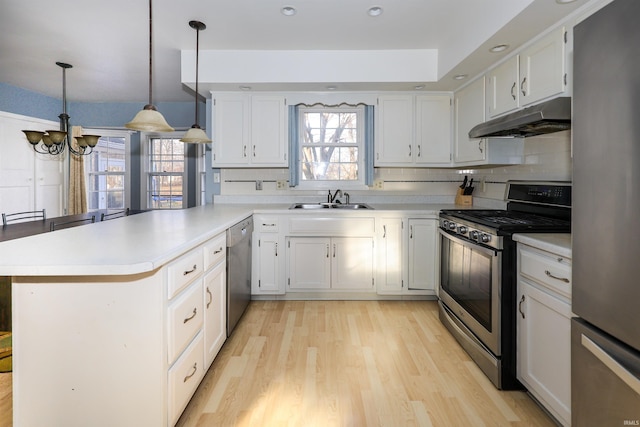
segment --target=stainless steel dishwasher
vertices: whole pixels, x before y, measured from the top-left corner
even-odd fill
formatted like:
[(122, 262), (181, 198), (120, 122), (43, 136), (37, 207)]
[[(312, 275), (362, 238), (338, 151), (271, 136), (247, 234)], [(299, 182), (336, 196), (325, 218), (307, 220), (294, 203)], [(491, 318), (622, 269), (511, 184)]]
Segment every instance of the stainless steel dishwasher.
[(251, 249), (252, 243), (251, 239), (253, 228), (253, 221), (252, 217), (248, 217), (228, 229), (226, 238), (227, 244), (227, 263), (226, 267), (227, 277), (227, 336), (229, 336), (233, 330), (246, 309), (251, 299)]

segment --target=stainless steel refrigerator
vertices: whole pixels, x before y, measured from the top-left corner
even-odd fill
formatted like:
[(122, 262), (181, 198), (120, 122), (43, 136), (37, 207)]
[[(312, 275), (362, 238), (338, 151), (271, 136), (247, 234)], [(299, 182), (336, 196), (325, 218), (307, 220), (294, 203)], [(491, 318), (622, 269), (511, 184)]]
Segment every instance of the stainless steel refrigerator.
[(640, 425), (640, 0), (615, 0), (574, 27), (574, 74), (572, 130), (573, 136), (573, 214), (573, 272), (572, 310), (580, 318), (572, 320), (572, 426), (615, 426)]

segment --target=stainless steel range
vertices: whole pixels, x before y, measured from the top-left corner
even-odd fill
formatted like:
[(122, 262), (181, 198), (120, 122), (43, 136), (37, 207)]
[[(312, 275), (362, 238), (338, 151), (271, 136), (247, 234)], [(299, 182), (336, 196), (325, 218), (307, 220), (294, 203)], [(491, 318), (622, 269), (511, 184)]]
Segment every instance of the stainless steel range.
[(571, 184), (564, 182), (536, 182), (508, 181), (504, 200), (508, 201), (507, 210), (442, 210), (440, 214), (440, 239), (441, 257), (439, 294), (440, 319), (498, 389), (518, 389), (522, 387), (516, 378), (516, 293), (517, 258), (516, 245), (512, 238), (513, 233), (539, 233), (546, 232), (567, 233), (571, 231)]

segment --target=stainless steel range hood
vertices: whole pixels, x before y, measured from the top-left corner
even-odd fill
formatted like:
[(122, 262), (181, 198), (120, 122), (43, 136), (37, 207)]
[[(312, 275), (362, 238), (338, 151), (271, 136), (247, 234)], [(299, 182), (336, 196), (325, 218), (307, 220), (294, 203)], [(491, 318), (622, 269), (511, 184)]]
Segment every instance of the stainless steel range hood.
[(559, 97), (554, 99), (532, 106), (480, 124), (469, 130), (469, 138), (500, 137), (528, 137), (543, 134), (551, 133), (570, 129), (571, 125), (571, 97)]

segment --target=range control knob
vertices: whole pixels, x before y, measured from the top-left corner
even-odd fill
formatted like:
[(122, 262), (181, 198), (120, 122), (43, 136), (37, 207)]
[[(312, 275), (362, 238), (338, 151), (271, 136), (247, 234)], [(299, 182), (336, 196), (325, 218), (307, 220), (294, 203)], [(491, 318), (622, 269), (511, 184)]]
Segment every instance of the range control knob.
[(481, 236), (481, 240), (483, 243), (487, 243), (491, 240), (491, 236), (483, 233)]
[(466, 234), (468, 230), (466, 226), (462, 225), (458, 227), (458, 233), (462, 234)]
[(443, 220), (442, 223), (442, 227), (446, 229), (448, 228), (449, 221), (447, 220)]
[(470, 237), (472, 240), (476, 240), (477, 242), (478, 238), (478, 234), (479, 235), (478, 231), (475, 231), (475, 230), (470, 233)]
[(452, 222), (449, 222), (448, 226), (450, 231), (451, 229), (452, 231), (456, 229), (456, 224)]

